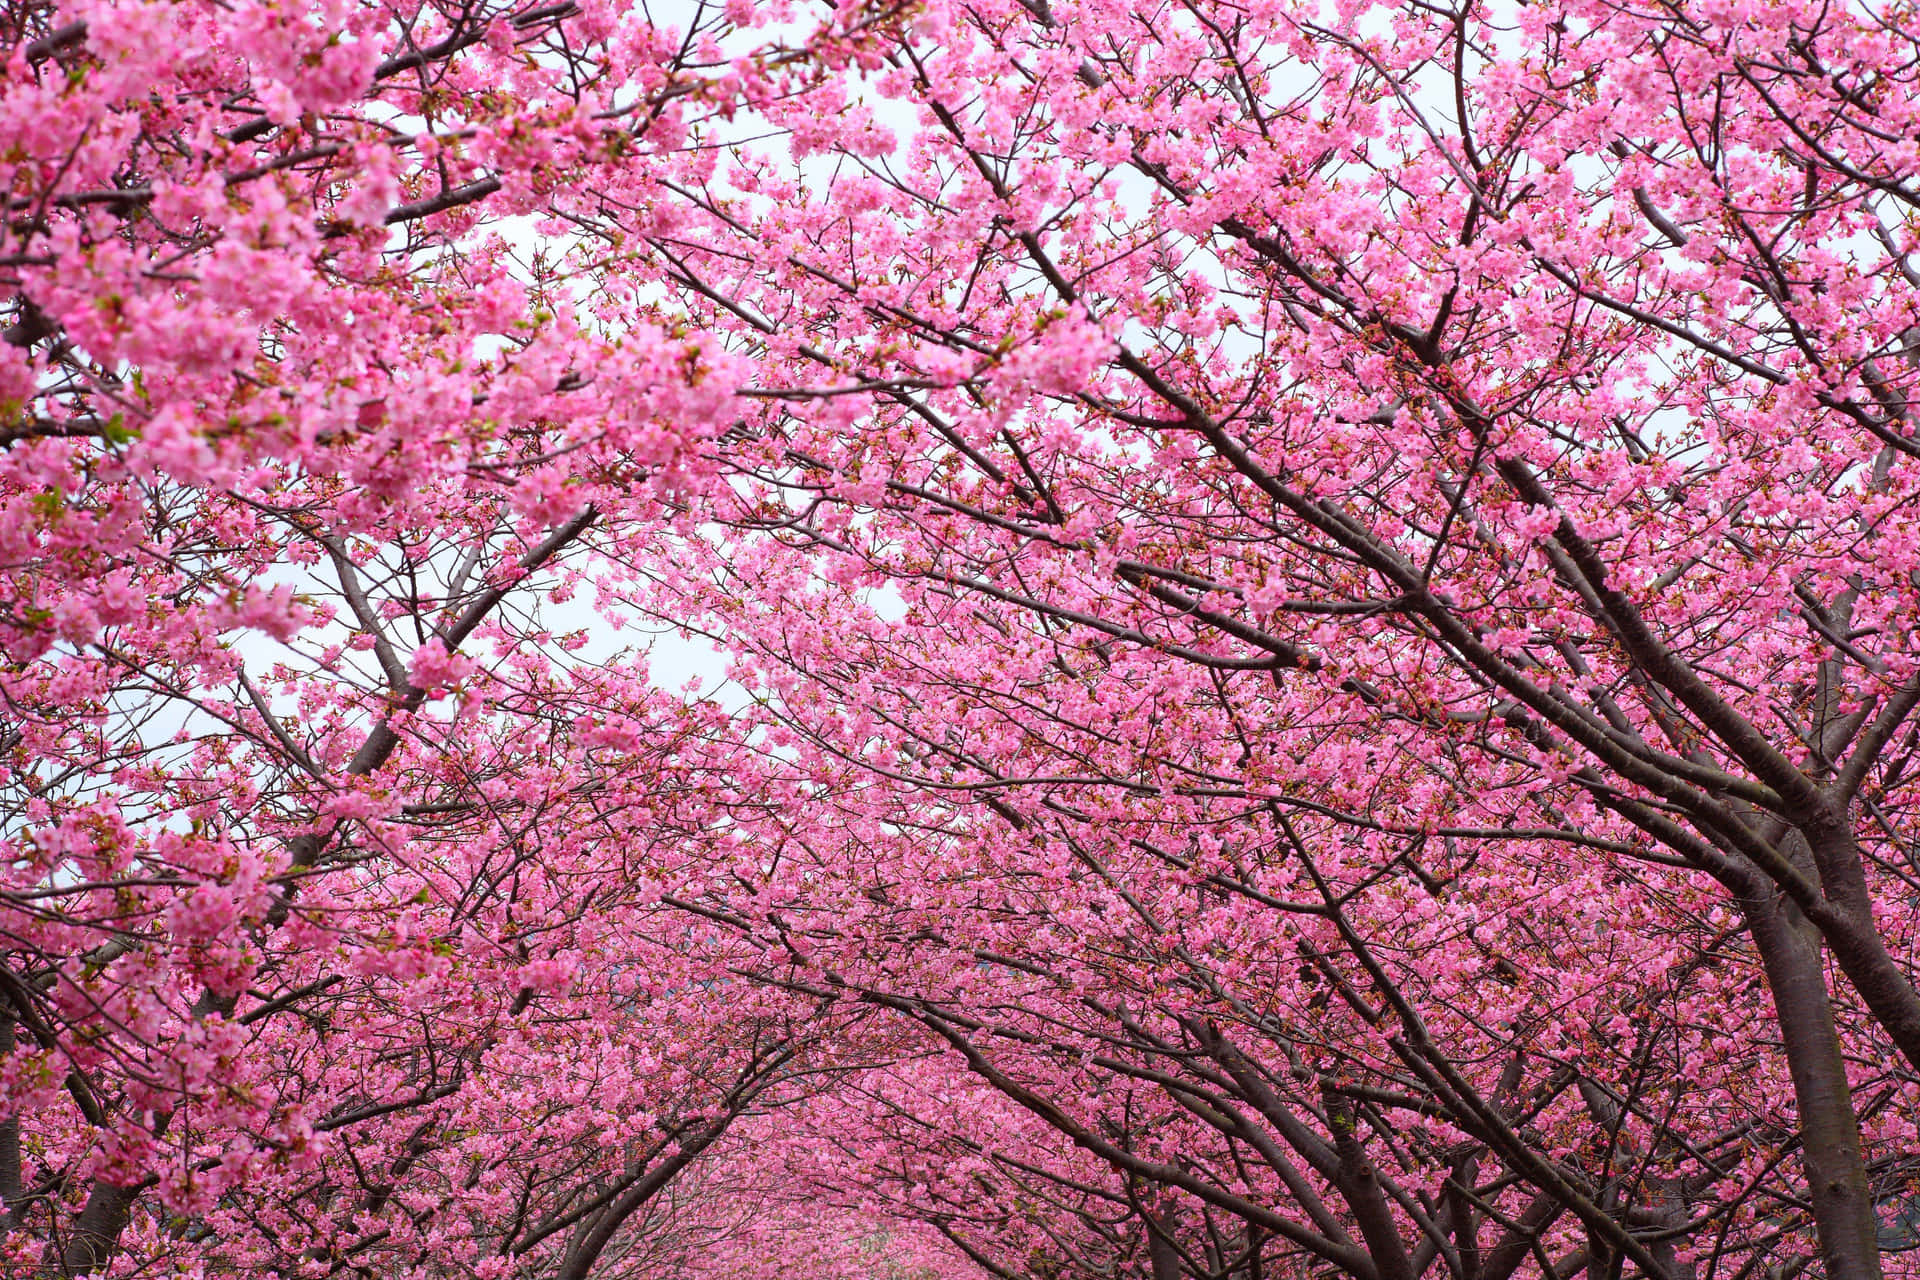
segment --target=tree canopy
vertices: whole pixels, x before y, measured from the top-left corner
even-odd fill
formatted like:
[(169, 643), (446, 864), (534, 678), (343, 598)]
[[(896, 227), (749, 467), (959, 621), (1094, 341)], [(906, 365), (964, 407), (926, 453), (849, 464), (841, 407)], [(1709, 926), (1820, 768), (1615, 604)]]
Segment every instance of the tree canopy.
[[(1902, 0), (1147, 0), (17, 0), (0, 29), (0, 1258), (11, 1275), (703, 1280), (1865, 1280), (1920, 1274), (1920, 10)], [(675, 636), (712, 644), (727, 680), (680, 688)]]

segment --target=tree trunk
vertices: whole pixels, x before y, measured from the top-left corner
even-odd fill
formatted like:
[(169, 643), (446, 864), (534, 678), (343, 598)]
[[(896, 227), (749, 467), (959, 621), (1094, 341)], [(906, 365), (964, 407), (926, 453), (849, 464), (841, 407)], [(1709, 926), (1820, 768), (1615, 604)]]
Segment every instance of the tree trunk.
[(1859, 1131), (1825, 980), (1819, 935), (1790, 901), (1778, 896), (1742, 902), (1765, 969), (1793, 1080), (1803, 1144), (1803, 1163), (1828, 1280), (1882, 1280), (1874, 1208), (1861, 1150)]

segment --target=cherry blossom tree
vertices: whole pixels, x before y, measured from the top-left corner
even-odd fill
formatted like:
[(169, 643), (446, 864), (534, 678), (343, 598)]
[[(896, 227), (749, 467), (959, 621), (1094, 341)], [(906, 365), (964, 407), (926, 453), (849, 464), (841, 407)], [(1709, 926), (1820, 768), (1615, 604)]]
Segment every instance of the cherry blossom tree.
[(570, 662), (588, 637), (560, 614), (598, 538), (631, 554), (667, 525), (712, 464), (689, 446), (731, 422), (737, 359), (601, 269), (591, 298), (515, 228), (567, 182), (634, 197), (705, 169), (687, 132), (764, 96), (809, 92), (822, 70), (808, 49), (745, 33), (758, 52), (734, 68), (703, 61), (717, 13), (676, 34), (617, 8), (149, 5), (9, 9), (0, 410), (4, 509), (5, 958), (0, 983), (0, 1191), (8, 1268), (59, 1275), (169, 1268), (309, 1274), (615, 1274), (636, 1256), (659, 1194), (745, 1115), (805, 1089), (837, 1051), (810, 1001), (728, 987), (728, 951), (659, 894), (737, 859), (722, 720), (654, 691), (638, 658)]
[[(1118, 1172), (1227, 1212), (1349, 1275), (1506, 1274), (1515, 1266), (1661, 1275), (1819, 1262), (1828, 1275), (1882, 1275), (1880, 1211), (1909, 1197), (1914, 1109), (1913, 869), (1903, 825), (1914, 686), (1906, 487), (1912, 474), (1911, 26), (1902, 10), (1789, 6), (1420, 9), (1006, 4), (924, 12), (865, 84), (915, 122), (903, 139), (774, 116), (835, 163), (789, 171), (749, 153), (701, 193), (708, 233), (658, 244), (685, 302), (762, 357), (763, 417), (745, 427), (712, 519), (737, 531), (702, 567), (634, 565), (631, 593), (708, 611), (769, 692), (770, 722), (824, 779), (845, 773), (855, 871), (907, 919), (850, 936), (832, 979), (923, 1024), (1000, 1091)], [(1187, 1134), (1147, 1155), (1105, 1130), (1116, 1079), (1154, 1084)], [(1564, 1248), (1517, 1258), (1551, 1220), (1566, 1224)], [(906, 939), (946, 957), (906, 973)]]
[[(10, 1263), (56, 1275), (173, 1266), (216, 1273), (583, 1276), (881, 1269), (1011, 1277), (1873, 1277), (1910, 1272), (1920, 1099), (1914, 842), (1915, 430), (1920, 15), (1896, 3), (1457, 4), (1058, 0), (745, 6), (129, 3), (10, 10), (0, 399), (7, 862), (0, 1155)], [(664, 695), (613, 630), (639, 620), (697, 629), (731, 651), (740, 710)]]

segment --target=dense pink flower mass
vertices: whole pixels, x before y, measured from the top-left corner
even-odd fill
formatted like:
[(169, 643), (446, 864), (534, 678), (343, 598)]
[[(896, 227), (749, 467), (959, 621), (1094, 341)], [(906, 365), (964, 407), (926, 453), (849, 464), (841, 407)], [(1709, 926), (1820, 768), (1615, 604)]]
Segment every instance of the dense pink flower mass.
[[(8, 1276), (770, 1280), (1871, 1280), (1920, 1274), (1920, 7), (1902, 2), (1111, 0), (557, 0), (29, 0), (0, 31), (0, 1268)], [(721, 646), (731, 684), (676, 691), (652, 640), (675, 630)]]

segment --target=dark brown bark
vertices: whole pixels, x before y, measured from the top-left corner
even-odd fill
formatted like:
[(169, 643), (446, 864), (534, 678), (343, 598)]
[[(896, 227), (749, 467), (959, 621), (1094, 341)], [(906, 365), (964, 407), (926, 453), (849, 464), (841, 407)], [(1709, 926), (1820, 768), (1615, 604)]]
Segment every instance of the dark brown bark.
[(1359, 1139), (1356, 1120), (1350, 1103), (1329, 1088), (1323, 1090), (1323, 1105), (1327, 1114), (1339, 1159), (1337, 1175), (1339, 1187), (1357, 1221), (1380, 1280), (1414, 1280), (1414, 1269), (1376, 1172)]
[(63, 1243), (49, 1251), (42, 1270), (49, 1277), (70, 1277), (90, 1274), (103, 1268), (113, 1253), (118, 1239), (128, 1222), (132, 1207), (144, 1188), (140, 1186), (118, 1186), (95, 1180), (82, 1211), (72, 1224)]
[(1181, 1254), (1172, 1237), (1174, 1226), (1173, 1208), (1169, 1202), (1160, 1213), (1160, 1222), (1147, 1222), (1147, 1242), (1153, 1280), (1181, 1280)]
[(1882, 1280), (1871, 1191), (1862, 1156), (1858, 1125), (1823, 970), (1820, 935), (1791, 902), (1777, 896), (1742, 903), (1767, 975), (1793, 1081), (1803, 1143), (1802, 1160), (1828, 1280)]
[[(21, 1195), (23, 1183), (21, 1160), (19, 1121), (18, 1116), (10, 1116), (0, 1123), (0, 1238), (11, 1231), (14, 1225), (14, 1210)], [(11, 1055), (15, 1048), (14, 1018), (10, 1011), (0, 1007), (0, 1062)]]
[(1539, 1238), (1563, 1213), (1565, 1206), (1549, 1195), (1542, 1193), (1534, 1198), (1498, 1243), (1486, 1252), (1480, 1270), (1467, 1273), (1475, 1280), (1508, 1280), (1532, 1255)]

